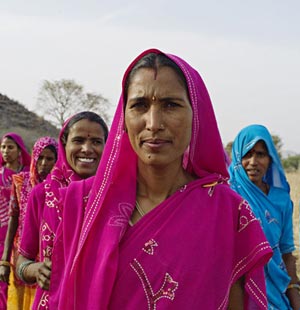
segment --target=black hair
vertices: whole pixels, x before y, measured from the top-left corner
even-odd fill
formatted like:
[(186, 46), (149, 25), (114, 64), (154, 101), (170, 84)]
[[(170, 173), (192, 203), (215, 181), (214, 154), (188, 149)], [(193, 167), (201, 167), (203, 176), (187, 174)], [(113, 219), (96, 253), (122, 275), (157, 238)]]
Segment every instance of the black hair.
[(164, 54), (150, 53), (148, 54), (147, 54), (138, 61), (131, 70), (127, 77), (125, 82), (123, 100), (124, 98), (124, 105), (126, 105), (127, 100), (128, 90), (131, 80), (134, 75), (139, 69), (144, 68), (155, 69), (153, 70), (158, 71), (159, 68), (164, 67), (169, 67), (173, 69), (177, 74), (182, 82), (187, 91), (188, 96), (189, 94), (186, 79), (183, 72), (182, 71), (178, 65), (172, 60), (165, 55)]
[(14, 142), (17, 146), (18, 149), (21, 150), (21, 147), (19, 145), (12, 136), (8, 135), (6, 135), (5, 138), (7, 138)]
[(102, 127), (104, 131), (104, 137), (106, 142), (108, 135), (108, 128), (104, 120), (97, 114), (93, 112), (89, 111), (84, 111), (74, 115), (66, 126), (64, 131), (61, 137), (61, 140), (64, 145), (66, 144), (70, 129), (74, 124), (83, 119), (86, 119), (92, 122), (94, 122), (98, 123)]
[(53, 153), (55, 157), (55, 163), (57, 161), (57, 157), (58, 153), (57, 155), (57, 150), (55, 146), (51, 144), (47, 146), (43, 149), (48, 149), (53, 152)]

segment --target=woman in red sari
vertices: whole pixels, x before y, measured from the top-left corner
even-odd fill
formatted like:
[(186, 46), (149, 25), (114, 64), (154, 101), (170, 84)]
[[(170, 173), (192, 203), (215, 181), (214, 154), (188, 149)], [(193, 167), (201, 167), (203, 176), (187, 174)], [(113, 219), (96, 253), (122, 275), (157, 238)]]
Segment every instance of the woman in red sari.
[[(98, 114), (87, 111), (78, 113), (66, 121), (59, 135), (58, 159), (53, 169), (44, 182), (34, 187), (29, 198), (19, 250), (19, 255), (16, 268), (18, 275), (22, 281), (28, 284), (32, 284), (37, 283), (37, 289), (32, 309), (48, 309), (49, 289), (53, 243), (55, 238), (57, 227), (61, 219), (61, 210), (59, 205), (60, 195), (60, 189), (68, 186), (74, 181), (87, 178), (95, 174), (103, 151), (108, 133), (107, 125)], [(39, 260), (36, 259), (39, 254)]]
[[(29, 169), (31, 159), (30, 155), (27, 151), (22, 137), (15, 133), (11, 132), (4, 135), (1, 140), (0, 167), (0, 255), (2, 256), (5, 238), (8, 226), (8, 213), (11, 189), (13, 175), (22, 171), (28, 171)], [(7, 284), (1, 277), (0, 282), (0, 309), (6, 309), (7, 293)], [(9, 262), (5, 261), (0, 261), (0, 266), (10, 266)]]
[[(40, 137), (33, 146), (30, 171), (24, 171), (17, 174), (13, 175), (13, 181), (11, 195), (8, 229), (5, 240), (4, 250), (2, 256), (2, 261), (12, 262), (13, 267), (16, 265), (18, 249), (23, 228), (23, 224), (26, 212), (29, 194), (34, 186), (44, 181), (47, 176), (51, 171), (57, 159), (57, 143), (55, 139), (50, 137)], [(6, 282), (10, 281), (8, 292), (7, 308), (13, 310), (27, 310), (31, 309), (32, 304), (35, 292), (35, 286), (24, 285), (24, 283), (17, 278), (15, 267), (11, 274), (9, 266), (0, 266), (0, 279), (2, 279)]]
[(267, 309), (263, 267), (272, 254), (258, 221), (245, 201), (229, 188), (224, 152), (211, 102), (205, 86), (197, 71), (179, 57), (152, 49), (144, 52), (131, 63), (123, 78), (123, 90), (104, 152), (86, 206), (83, 199), (89, 192), (89, 182), (83, 181), (71, 184), (66, 191), (63, 218), (57, 235), (65, 256), (65, 265), (61, 274), (62, 279), (59, 309), (203, 309), (207, 310), (226, 309)]

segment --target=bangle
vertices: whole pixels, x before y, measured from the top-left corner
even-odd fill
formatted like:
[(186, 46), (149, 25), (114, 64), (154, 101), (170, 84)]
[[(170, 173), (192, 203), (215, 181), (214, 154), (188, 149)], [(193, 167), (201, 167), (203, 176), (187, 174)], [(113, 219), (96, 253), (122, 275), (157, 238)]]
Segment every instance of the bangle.
[(0, 260), (0, 266), (5, 266), (10, 267), (11, 266), (10, 262), (2, 260)]
[(31, 260), (27, 260), (23, 262), (19, 265), (19, 266), (17, 270), (17, 274), (20, 279), (21, 280), (25, 283), (28, 283), (24, 277), (24, 272), (27, 267), (32, 264), (36, 262)]
[(300, 285), (296, 283), (292, 283), (294, 284), (289, 284), (287, 288), (287, 289), (291, 289), (294, 288), (298, 290), (299, 292), (300, 290)]

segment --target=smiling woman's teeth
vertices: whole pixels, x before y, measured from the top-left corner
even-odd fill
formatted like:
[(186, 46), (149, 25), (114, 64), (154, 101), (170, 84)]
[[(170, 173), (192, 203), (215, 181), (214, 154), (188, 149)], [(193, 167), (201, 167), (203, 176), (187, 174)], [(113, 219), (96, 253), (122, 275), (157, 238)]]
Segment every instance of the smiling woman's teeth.
[(89, 163), (93, 162), (95, 160), (92, 158), (78, 158), (78, 160), (82, 162)]

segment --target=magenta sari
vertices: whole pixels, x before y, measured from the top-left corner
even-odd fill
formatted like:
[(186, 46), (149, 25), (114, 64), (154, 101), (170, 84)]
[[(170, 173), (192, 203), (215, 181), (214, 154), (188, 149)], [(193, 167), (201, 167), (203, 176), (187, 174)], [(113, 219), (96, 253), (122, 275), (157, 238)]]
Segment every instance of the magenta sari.
[[(136, 192), (137, 157), (132, 148), (124, 128), (124, 106), (122, 93), (96, 177), (90, 192), (87, 182), (73, 182), (66, 191), (63, 213), (63, 220), (60, 225), (56, 241), (61, 243), (61, 251), (64, 255), (61, 289), (58, 309), (199, 309), (214, 310), (227, 308), (231, 286), (235, 281), (243, 276), (245, 280), (245, 309), (267, 309), (263, 271), (263, 266), (271, 256), (271, 250), (265, 238), (259, 223), (244, 200), (230, 189), (227, 183), (228, 175), (221, 141), (209, 95), (199, 74), (184, 61), (173, 55), (166, 55), (178, 64), (186, 77), (193, 114), (193, 126), (191, 142), (183, 160), (183, 167), (199, 178), (180, 189), (137, 222), (133, 227), (128, 224), (135, 206)], [(134, 60), (127, 70), (123, 79), (123, 87), (128, 73), (138, 60), (148, 53), (162, 53), (153, 49), (144, 52)], [(86, 205), (82, 197), (89, 197)], [(58, 280), (59, 275), (53, 277)]]
[[(67, 161), (64, 147), (61, 141), (61, 137), (70, 119), (65, 122), (60, 132), (58, 148), (58, 159), (53, 169), (44, 182), (37, 185), (33, 188), (28, 200), (27, 211), (25, 217), (23, 230), (19, 250), (20, 254), (29, 259), (44, 261), (46, 258), (51, 260), (52, 256), (53, 241), (55, 237), (57, 227), (61, 219), (61, 211), (59, 205), (59, 189), (67, 186), (73, 181), (80, 180), (80, 177), (72, 170)], [(48, 301), (49, 295), (48, 291), (42, 290), (38, 285), (34, 302), (32, 309), (48, 309)]]
[[(12, 178), (17, 172), (5, 167), (5, 162), (0, 152), (0, 255), (2, 255), (4, 249), (4, 245), (8, 224), (8, 217), (10, 196), (12, 183)], [(10, 132), (4, 135), (1, 140), (1, 142), (4, 138), (9, 137), (13, 139), (19, 147), (21, 151), (20, 162), (22, 167), (21, 171), (29, 171), (30, 162), (31, 158), (28, 152), (22, 139), (18, 134)], [(7, 284), (0, 281), (0, 309), (6, 309), (7, 293)]]

